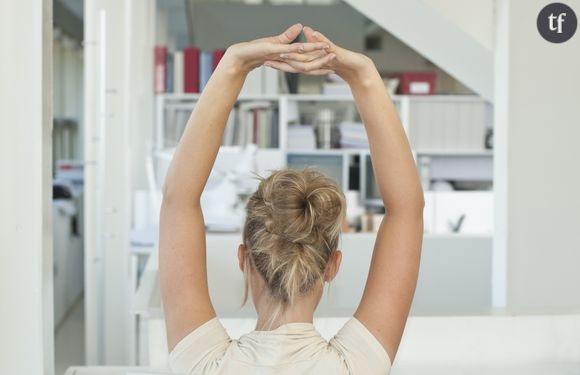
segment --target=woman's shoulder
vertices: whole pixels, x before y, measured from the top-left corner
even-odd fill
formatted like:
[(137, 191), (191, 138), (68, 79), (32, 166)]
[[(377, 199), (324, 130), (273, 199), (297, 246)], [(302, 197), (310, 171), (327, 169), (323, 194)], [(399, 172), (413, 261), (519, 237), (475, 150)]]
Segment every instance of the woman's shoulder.
[(229, 336), (218, 318), (214, 317), (201, 325), (180, 340), (169, 354), (169, 364), (172, 371), (180, 373), (190, 373), (194, 370), (197, 372), (210, 373), (210, 369), (218, 366), (219, 361), (223, 357), (233, 340)]
[(354, 317), (351, 317), (338, 332), (329, 342), (329, 346), (340, 354), (353, 374), (363, 373), (382, 374), (388, 374), (391, 367), (391, 361), (387, 353), (384, 348), (374, 335), (364, 326), (364, 324)]

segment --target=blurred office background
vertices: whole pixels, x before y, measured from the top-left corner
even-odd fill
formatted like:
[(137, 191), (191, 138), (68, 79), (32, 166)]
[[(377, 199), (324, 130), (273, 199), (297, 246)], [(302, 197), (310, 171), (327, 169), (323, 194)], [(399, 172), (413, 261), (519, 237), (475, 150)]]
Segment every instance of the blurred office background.
[[(111, 366), (166, 371), (167, 356), (156, 266), (157, 222), (162, 180), (190, 113), (225, 49), (231, 44), (278, 33), (296, 21), (317, 28), (339, 45), (372, 57), (396, 105), (410, 142), (425, 192), (425, 234), (419, 281), (396, 371), (422, 374), (421, 369), (485, 368), (495, 374), (495, 362), (513, 368), (571, 374), (580, 369), (580, 347), (569, 344), (580, 339), (580, 251), (574, 233), (580, 201), (576, 192), (580, 179), (573, 150), (577, 136), (580, 40), (577, 35), (558, 50), (539, 37), (534, 24), (544, 1), (444, 0), (367, 1), (353, 0), (271, 0), (221, 1), (173, 0), (53, 0), (50, 40), (52, 44), (52, 208), (52, 277), (51, 309), (56, 375), (61, 375), (71, 366)], [(244, 201), (257, 185), (251, 171), (265, 175), (274, 168), (314, 166), (336, 180), (347, 197), (348, 228), (341, 237), (344, 260), (341, 272), (322, 300), (315, 324), (328, 337), (353, 313), (362, 293), (377, 226), (385, 212), (375, 181), (364, 128), (347, 85), (337, 76), (313, 77), (283, 73), (264, 67), (252, 71), (229, 118), (218, 158), (202, 200), (208, 235), (207, 245), (210, 291), (218, 313), (233, 337), (253, 328), (252, 306), (241, 308), (242, 282), (235, 255), (244, 218)], [(473, 351), (486, 353), (489, 363), (474, 355)], [(68, 371), (90, 374), (94, 369)], [(569, 3), (579, 11), (580, 1)], [(17, 5), (23, 15), (27, 6)]]

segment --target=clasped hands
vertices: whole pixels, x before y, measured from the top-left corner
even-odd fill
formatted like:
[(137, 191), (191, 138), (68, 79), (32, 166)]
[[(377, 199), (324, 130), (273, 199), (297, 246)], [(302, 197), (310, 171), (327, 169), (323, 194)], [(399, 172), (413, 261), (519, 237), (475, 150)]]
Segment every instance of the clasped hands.
[[(228, 48), (226, 55), (236, 63), (245, 74), (255, 68), (263, 65), (287, 72), (314, 75), (323, 75), (335, 73), (347, 80), (355, 75), (359, 71), (372, 63), (369, 58), (361, 54), (350, 51), (336, 45), (321, 33), (309, 27), (304, 27), (300, 24), (295, 24), (279, 35), (257, 39), (252, 41), (235, 44)], [(291, 43), (303, 31), (307, 42), (301, 43)]]

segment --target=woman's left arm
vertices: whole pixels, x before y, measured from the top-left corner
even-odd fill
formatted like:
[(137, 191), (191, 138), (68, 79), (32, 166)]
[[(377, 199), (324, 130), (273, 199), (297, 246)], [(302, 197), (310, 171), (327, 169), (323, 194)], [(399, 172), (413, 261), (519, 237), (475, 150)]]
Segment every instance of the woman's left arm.
[[(291, 27), (281, 35), (233, 45), (226, 52), (207, 84), (189, 120), (176, 150), (165, 179), (160, 217), (159, 262), (160, 284), (167, 331), (168, 346), (170, 351), (186, 335), (216, 315), (210, 300), (207, 281), (205, 227), (200, 202), (200, 198), (218, 153), (227, 119), (249, 71), (269, 60), (278, 58), (280, 54), (292, 52), (309, 52), (320, 50), (319, 57), (310, 64), (313, 71), (327, 63), (333, 56), (325, 53), (326, 43), (300, 43), (290, 44), (302, 30), (302, 26), (298, 24)], [(324, 69), (319, 74), (328, 73)]]

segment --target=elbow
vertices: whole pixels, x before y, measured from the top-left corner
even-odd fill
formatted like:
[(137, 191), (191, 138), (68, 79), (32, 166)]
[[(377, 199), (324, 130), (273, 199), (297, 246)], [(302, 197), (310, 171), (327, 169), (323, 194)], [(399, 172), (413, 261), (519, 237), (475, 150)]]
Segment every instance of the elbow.
[(385, 205), (386, 212), (390, 215), (404, 215), (408, 217), (417, 217), (422, 219), (425, 206), (425, 200), (423, 194), (421, 190), (421, 194), (417, 194), (417, 196), (406, 200), (388, 205), (389, 206)]
[(411, 200), (410, 209), (414, 212), (422, 217), (423, 217), (423, 214), (425, 206), (425, 194), (421, 185), (419, 183), (418, 188), (417, 188), (413, 198)]
[(425, 200), (423, 191), (421, 189), (415, 200), (414, 204), (411, 205), (411, 210), (416, 214), (422, 218), (423, 218), (423, 214), (425, 206)]
[(170, 184), (169, 185), (167, 179), (165, 179), (161, 189), (162, 198), (161, 196), (162, 202), (163, 204), (167, 204), (169, 202), (173, 200)]
[(418, 199), (417, 202), (410, 204), (406, 208), (406, 210), (410, 215), (423, 219), (424, 213), (425, 202), (423, 198), (421, 196), (421, 199)]
[(178, 204), (183, 200), (175, 190), (166, 178), (162, 187), (161, 192), (162, 196), (161, 197), (161, 208), (162, 210), (173, 205)]
[(417, 207), (421, 214), (423, 213), (425, 206), (425, 200), (423, 191), (421, 189), (421, 195), (420, 193), (417, 199)]
[(187, 189), (182, 189), (180, 185), (174, 186), (166, 180), (161, 190), (162, 195), (161, 202), (161, 210), (167, 209), (171, 207), (201, 207), (201, 193), (194, 192)]
[(167, 180), (165, 179), (162, 186), (161, 191), (162, 197), (165, 198), (168, 194), (169, 186), (168, 188)]

